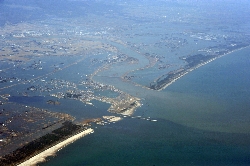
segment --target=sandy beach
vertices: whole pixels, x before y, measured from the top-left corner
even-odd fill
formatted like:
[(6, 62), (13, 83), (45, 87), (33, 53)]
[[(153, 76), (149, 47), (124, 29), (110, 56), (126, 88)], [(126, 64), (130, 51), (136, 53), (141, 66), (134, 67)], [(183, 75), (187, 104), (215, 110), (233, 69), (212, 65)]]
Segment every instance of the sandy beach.
[[(156, 91), (159, 91), (164, 90), (166, 88), (176, 81), (184, 76), (190, 72), (199, 68), (200, 67), (205, 65), (211, 62), (212, 62), (217, 59), (225, 56), (234, 52), (239, 51), (248, 47), (250, 46), (245, 46), (247, 47), (241, 47), (243, 48), (236, 49), (227, 53), (220, 55), (205, 62), (200, 64), (193, 68), (189, 69), (184, 73), (172, 80), (161, 88)], [(148, 89), (150, 89), (149, 87)]]
[(73, 136), (69, 138), (46, 150), (40, 153), (24, 162), (18, 165), (19, 166), (25, 166), (30, 165), (28, 166), (36, 165), (38, 163), (46, 161), (46, 157), (55, 155), (55, 153), (64, 147), (80, 138), (85, 136), (89, 134), (94, 132), (94, 130), (90, 128)]

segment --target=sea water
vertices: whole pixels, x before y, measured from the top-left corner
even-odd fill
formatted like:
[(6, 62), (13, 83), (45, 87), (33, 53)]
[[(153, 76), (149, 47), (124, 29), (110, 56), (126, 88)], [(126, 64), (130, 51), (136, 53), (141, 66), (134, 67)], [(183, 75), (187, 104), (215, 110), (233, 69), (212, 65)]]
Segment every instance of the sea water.
[[(157, 118), (158, 122), (154, 122), (140, 119), (126, 118), (114, 124), (103, 126), (96, 126), (94, 133), (85, 137), (66, 147), (57, 153), (57, 157), (50, 157), (48, 162), (39, 165), (137, 165), (250, 165), (250, 138), (248, 126), (250, 113), (249, 111), (250, 91), (248, 87), (250, 82), (249, 65), (249, 59), (250, 49), (248, 48), (225, 56), (210, 63), (188, 74), (173, 84), (163, 91), (158, 94), (163, 97), (169, 95), (166, 100), (170, 108), (166, 104), (150, 106), (145, 115), (151, 115), (151, 118)], [(149, 105), (156, 101), (152, 96), (145, 95)], [(205, 120), (204, 125), (195, 122)], [(177, 121), (180, 116), (185, 116), (181, 121)], [(144, 106), (137, 111), (143, 112)], [(173, 101), (177, 103), (171, 105)], [(183, 110), (185, 105), (187, 108)], [(206, 127), (210, 122), (210, 126)], [(236, 127), (232, 126), (232, 122)], [(206, 110), (199, 110), (201, 108)]]

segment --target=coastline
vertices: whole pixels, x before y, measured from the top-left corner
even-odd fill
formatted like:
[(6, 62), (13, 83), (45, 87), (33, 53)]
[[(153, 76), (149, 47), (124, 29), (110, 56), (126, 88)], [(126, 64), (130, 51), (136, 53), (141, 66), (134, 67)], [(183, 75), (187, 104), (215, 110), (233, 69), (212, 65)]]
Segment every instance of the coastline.
[(55, 155), (57, 151), (58, 151), (69, 144), (72, 143), (77, 140), (85, 136), (94, 132), (94, 130), (90, 128), (88, 129), (83, 131), (61, 142), (51, 147), (36, 155), (18, 165), (19, 166), (36, 165), (38, 163), (46, 161), (46, 157)]
[(163, 86), (161, 88), (157, 89), (148, 88), (148, 89), (160, 91), (163, 90), (169, 86), (173, 83), (187, 74), (193, 71), (194, 70), (198, 69), (198, 68), (207, 64), (217, 59), (225, 56), (232, 53), (248, 48), (250, 48), (249, 44), (248, 46), (243, 47), (238, 49), (236, 49), (227, 53), (220, 55), (209, 60), (199, 64), (197, 66), (190, 68), (186, 70), (185, 69), (183, 73), (179, 73), (179, 76), (171, 80), (169, 80), (169, 82)]

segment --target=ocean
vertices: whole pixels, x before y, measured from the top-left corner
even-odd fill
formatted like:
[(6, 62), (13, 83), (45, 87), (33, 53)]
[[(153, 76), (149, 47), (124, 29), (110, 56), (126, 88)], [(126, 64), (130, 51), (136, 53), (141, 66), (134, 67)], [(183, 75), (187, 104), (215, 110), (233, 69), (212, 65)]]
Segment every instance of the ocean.
[[(169, 105), (173, 108), (164, 107), (165, 114), (161, 114), (161, 119), (158, 111), (162, 112), (163, 106), (154, 106), (154, 110), (147, 110), (152, 118), (156, 118), (158, 122), (153, 122), (141, 119), (125, 118), (117, 123), (106, 126), (91, 126), (95, 129), (95, 133), (87, 136), (71, 144), (59, 151), (55, 157), (48, 158), (48, 162), (40, 164), (44, 166), (67, 165), (150, 165), (250, 165), (250, 151), (249, 118), (250, 114), (249, 109), (250, 92), (248, 86), (250, 82), (250, 76), (248, 71), (250, 70), (249, 59), (250, 49), (247, 48), (227, 55), (199, 68), (183, 77), (161, 92), (167, 94), (174, 96), (174, 101), (178, 103), (182, 106), (177, 106)], [(169, 109), (177, 114), (167, 117)], [(186, 116), (181, 122), (175, 119), (180, 116)], [(190, 96), (188, 100), (182, 101), (183, 96)], [(200, 106), (191, 105), (185, 102), (191, 102)], [(188, 107), (184, 110), (181, 110), (184, 106)], [(205, 111), (198, 110), (201, 108), (206, 109)], [(185, 115), (178, 115), (185, 111)], [(195, 111), (198, 115), (194, 116)], [(200, 121), (204, 120), (203, 125)], [(206, 100), (205, 105), (203, 100)], [(178, 102), (176, 98), (180, 99)], [(194, 110), (190, 111), (192, 107)]]
[[(141, 1), (95, 0), (91, 1), (83, 0), (51, 0), (47, 2), (36, 0), (0, 0), (0, 32), (1, 52), (0, 71), (1, 83), (0, 96), (10, 94), (9, 101), (20, 104), (72, 115), (78, 123), (88, 119), (106, 116), (118, 116), (124, 118), (120, 121), (103, 126), (92, 124), (95, 133), (86, 136), (63, 148), (54, 157), (48, 157), (46, 162), (37, 164), (43, 166), (57, 166), (128, 165), (143, 165), (147, 166), (178, 165), (250, 165), (250, 57), (250, 47), (239, 50), (217, 59), (185, 75), (162, 91), (156, 91), (145, 88), (153, 81), (171, 71), (181, 68), (187, 64), (182, 58), (198, 54), (211, 55), (218, 52), (226, 50), (233, 45), (250, 45), (249, 34), (249, 2), (245, 0), (235, 1), (212, 1), (214, 2), (192, 0), (188, 1), (155, 1), (145, 0)], [(78, 100), (52, 97), (56, 92), (63, 94), (74, 89), (76, 94), (85, 91), (89, 95), (104, 96), (112, 98), (119, 96), (119, 93), (109, 90), (100, 90), (81, 83), (90, 79), (91, 74), (104, 65), (109, 66), (93, 75), (93, 81), (112, 86), (141, 100), (142, 106), (136, 109), (133, 115), (125, 117), (107, 111), (110, 105), (96, 100), (91, 100), (92, 106)], [(111, 64), (109, 60), (114, 60), (116, 56), (134, 58), (131, 63), (118, 58), (119, 62)], [(49, 100), (59, 101), (61, 105), (50, 105), (45, 102)], [(120, 78), (126, 74), (134, 77), (129, 81), (125, 81)], [(39, 90), (27, 90), (33, 86)]]

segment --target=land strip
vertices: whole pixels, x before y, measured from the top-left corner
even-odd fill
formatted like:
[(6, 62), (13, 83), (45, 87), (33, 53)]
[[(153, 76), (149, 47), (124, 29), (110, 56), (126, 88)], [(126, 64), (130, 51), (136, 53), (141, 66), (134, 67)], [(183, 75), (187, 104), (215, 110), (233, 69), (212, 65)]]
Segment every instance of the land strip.
[(4, 156), (0, 157), (0, 165), (18, 165), (16, 164), (25, 165), (34, 165), (39, 162), (45, 161), (45, 158), (48, 156), (54, 155), (56, 151), (57, 151), (65, 146), (70, 143), (94, 131), (92, 130), (80, 125), (73, 124), (72, 122), (68, 121), (63, 123), (63, 126), (57, 129), (52, 131), (52, 132), (41, 137), (35, 140), (30, 142), (22, 147), (17, 149), (11, 153)]
[(159, 78), (154, 82), (150, 84), (149, 88), (153, 90), (157, 90), (159, 91), (164, 89), (185, 75), (194, 70), (215, 60), (229, 54), (242, 49), (243, 49), (250, 46), (246, 45), (248, 46), (243, 45), (245, 46), (234, 48), (228, 48), (228, 50), (224, 52), (221, 52), (217, 55), (213, 55), (207, 56), (200, 54), (195, 55), (188, 57), (183, 58), (188, 64), (184, 67), (174, 71), (169, 72), (168, 74), (164, 75)]

